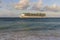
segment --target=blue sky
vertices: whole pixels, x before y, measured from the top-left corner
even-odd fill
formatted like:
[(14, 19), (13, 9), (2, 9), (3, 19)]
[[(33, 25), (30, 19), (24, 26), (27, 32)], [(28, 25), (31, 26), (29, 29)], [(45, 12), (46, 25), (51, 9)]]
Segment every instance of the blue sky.
[(60, 0), (43, 0), (44, 4), (47, 5), (45, 4), (50, 5), (51, 5), (55, 3), (55, 4), (60, 5)]
[[(59, 5), (60, 4), (60, 0), (43, 0), (43, 3), (45, 4), (52, 5), (50, 4), (55, 3)], [(21, 0), (1, 0), (5, 3), (16, 3), (20, 1)], [(30, 0), (30, 2), (37, 2), (39, 0)]]
[[(0, 7), (0, 17), (2, 17), (7, 16), (5, 17), (10, 16), (18, 16), (19, 14), (20, 13), (24, 11), (22, 10), (18, 10), (14, 8), (14, 5), (18, 3), (20, 0), (1, 0)], [(43, 5), (50, 5), (55, 4), (60, 5), (60, 0), (43, 0)], [(30, 2), (38, 2), (38, 0), (30, 0)], [(25, 13), (27, 10), (24, 10)]]

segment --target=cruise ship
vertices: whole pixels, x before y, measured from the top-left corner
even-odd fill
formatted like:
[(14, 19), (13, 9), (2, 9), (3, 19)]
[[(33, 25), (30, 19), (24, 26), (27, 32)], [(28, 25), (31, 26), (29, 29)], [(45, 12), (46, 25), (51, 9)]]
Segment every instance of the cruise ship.
[(45, 12), (33, 13), (23, 13), (18, 17), (23, 18), (60, 18), (60, 12), (51, 12), (47, 11), (49, 12)]
[(46, 16), (46, 14), (44, 13), (24, 13), (20, 15), (20, 18), (45, 18)]

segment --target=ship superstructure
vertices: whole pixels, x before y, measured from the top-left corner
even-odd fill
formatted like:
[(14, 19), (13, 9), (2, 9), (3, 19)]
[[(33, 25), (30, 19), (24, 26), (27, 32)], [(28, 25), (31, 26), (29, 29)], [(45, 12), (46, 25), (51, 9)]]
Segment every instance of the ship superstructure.
[(24, 13), (20, 15), (20, 18), (42, 18), (43, 16), (43, 18), (47, 15), (44, 13)]

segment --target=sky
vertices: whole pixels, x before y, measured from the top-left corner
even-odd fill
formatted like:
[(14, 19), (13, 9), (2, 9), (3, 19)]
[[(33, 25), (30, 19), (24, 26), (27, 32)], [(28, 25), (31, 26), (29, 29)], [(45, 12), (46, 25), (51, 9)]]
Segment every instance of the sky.
[[(47, 10), (51, 11), (51, 10), (57, 10), (57, 11), (60, 11), (60, 0), (0, 0), (0, 17), (18, 17), (20, 14), (24, 12), (30, 12), (31, 11), (31, 12), (40, 11), (41, 7), (43, 11), (43, 7), (45, 9), (45, 12)], [(56, 7), (58, 8), (56, 9)], [(31, 11), (32, 9), (33, 11)], [(51, 6), (51, 7), (50, 7)], [(57, 7), (58, 6), (58, 7)], [(46, 9), (45, 9), (46, 8)]]

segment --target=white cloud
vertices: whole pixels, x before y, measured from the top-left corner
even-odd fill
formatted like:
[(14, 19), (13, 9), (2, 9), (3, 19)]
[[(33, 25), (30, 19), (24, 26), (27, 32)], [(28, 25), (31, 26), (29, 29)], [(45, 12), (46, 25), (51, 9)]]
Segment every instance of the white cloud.
[(16, 6), (15, 7), (15, 8), (20, 9), (26, 9), (27, 8), (29, 4), (29, 0), (20, 0)]
[(33, 6), (32, 7), (33, 10), (42, 11), (40, 10), (45, 11), (51, 11), (56, 12), (60, 11), (60, 6), (59, 6), (54, 3), (54, 4), (50, 6), (46, 5), (44, 7), (42, 0), (39, 0), (38, 2), (33, 5), (32, 3)]
[(49, 11), (60, 11), (60, 6), (59, 6), (55, 4), (54, 4), (50, 6), (45, 6), (45, 9)]
[(43, 0), (39, 0), (36, 2), (30, 2), (29, 4), (29, 8), (28, 6), (29, 10), (40, 10), (41, 9), (43, 5), (41, 4), (43, 4), (42, 1)]

